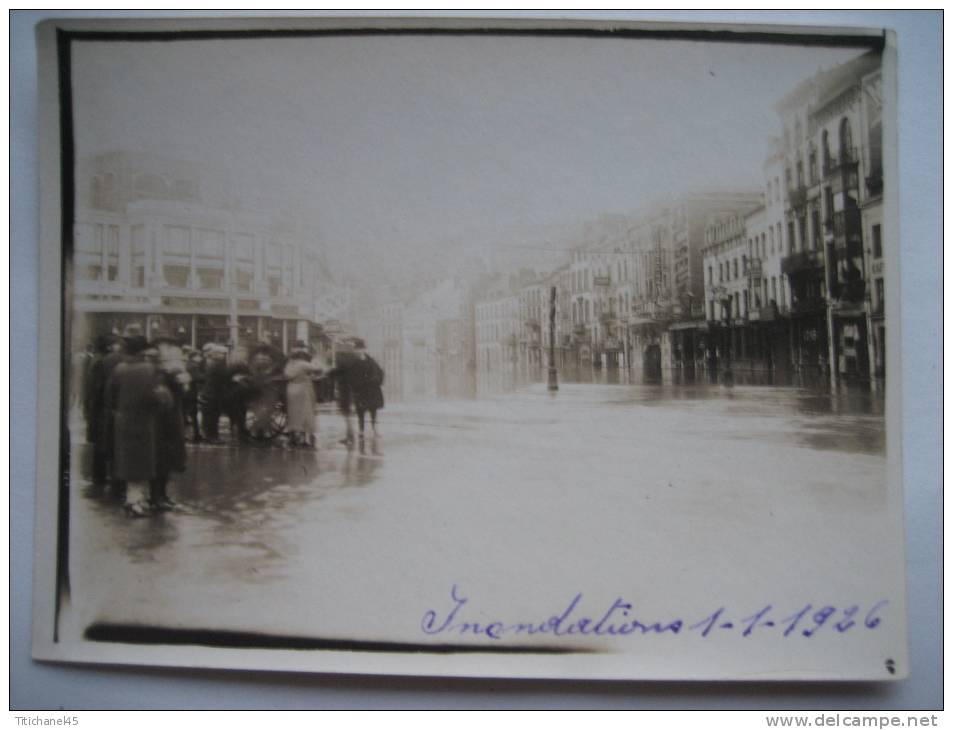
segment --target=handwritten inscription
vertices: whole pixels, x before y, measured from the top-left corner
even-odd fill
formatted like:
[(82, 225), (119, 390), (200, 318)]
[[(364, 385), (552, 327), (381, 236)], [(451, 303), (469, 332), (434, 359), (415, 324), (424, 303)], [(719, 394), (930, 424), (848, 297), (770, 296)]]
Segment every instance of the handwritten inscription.
[(773, 631), (784, 637), (797, 636), (809, 639), (826, 630), (840, 635), (854, 628), (872, 630), (882, 624), (882, 614), (890, 602), (883, 600), (865, 610), (859, 605), (841, 606), (805, 604), (792, 613), (780, 610), (770, 603), (747, 615), (736, 617), (722, 606), (697, 622), (678, 617), (669, 617), (653, 620), (638, 616), (632, 603), (619, 597), (598, 613), (588, 613), (583, 606), (583, 593), (577, 593), (561, 611), (541, 620), (515, 621), (493, 620), (482, 622), (466, 620), (464, 608), (470, 600), (463, 596), (457, 586), (453, 586), (450, 593), (451, 603), (442, 610), (430, 609), (423, 614), (421, 630), (427, 635), (472, 636), (496, 640), (517, 636), (531, 636), (539, 634), (558, 637), (577, 636), (615, 636), (692, 633), (704, 638), (716, 633), (734, 632), (746, 637)]

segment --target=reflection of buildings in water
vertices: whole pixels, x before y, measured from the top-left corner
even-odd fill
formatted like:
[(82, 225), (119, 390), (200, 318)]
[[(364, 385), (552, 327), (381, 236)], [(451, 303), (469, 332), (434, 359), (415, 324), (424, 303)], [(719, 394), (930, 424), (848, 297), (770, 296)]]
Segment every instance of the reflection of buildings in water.
[(74, 342), (84, 343), (99, 333), (120, 332), (129, 324), (137, 324), (149, 335), (161, 330), (179, 336), (193, 346), (215, 341), (239, 351), (264, 340), (286, 351), (299, 339), (323, 346), (322, 331), (316, 313), (316, 298), (327, 292), (328, 271), (310, 236), (287, 219), (240, 209), (216, 189), (206, 169), (193, 163), (146, 154), (111, 152), (83, 162), (77, 172), (78, 205), (74, 229)]

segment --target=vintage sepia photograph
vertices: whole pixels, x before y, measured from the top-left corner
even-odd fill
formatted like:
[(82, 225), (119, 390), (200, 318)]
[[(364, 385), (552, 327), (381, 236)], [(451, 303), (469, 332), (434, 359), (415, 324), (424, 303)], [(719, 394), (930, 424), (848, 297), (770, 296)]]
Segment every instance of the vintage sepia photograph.
[(39, 27), (42, 161), (40, 449), (50, 457), (38, 466), (34, 657), (47, 660), (381, 674), (619, 679), (895, 680), (908, 675), (899, 426), (899, 282), (895, 43), (889, 30), (516, 20), (286, 19), (53, 21)]

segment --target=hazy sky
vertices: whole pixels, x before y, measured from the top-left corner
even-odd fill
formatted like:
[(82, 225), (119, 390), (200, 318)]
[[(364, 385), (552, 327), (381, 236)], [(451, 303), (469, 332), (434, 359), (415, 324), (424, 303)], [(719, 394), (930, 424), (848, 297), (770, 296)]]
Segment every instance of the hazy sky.
[(435, 240), (471, 236), (506, 246), (518, 230), (560, 222), (581, 221), (608, 212), (629, 212), (659, 195), (697, 188), (761, 186), (760, 171), (768, 137), (780, 131), (773, 104), (806, 76), (859, 54), (853, 50), (669, 41), (512, 37), (427, 37), (423, 36), (127, 43), (74, 42), (73, 75), (78, 155), (84, 156), (110, 149), (139, 150), (204, 161), (224, 170), (239, 197), (286, 197), (302, 206), (331, 248), (361, 241), (387, 245), (406, 256)]

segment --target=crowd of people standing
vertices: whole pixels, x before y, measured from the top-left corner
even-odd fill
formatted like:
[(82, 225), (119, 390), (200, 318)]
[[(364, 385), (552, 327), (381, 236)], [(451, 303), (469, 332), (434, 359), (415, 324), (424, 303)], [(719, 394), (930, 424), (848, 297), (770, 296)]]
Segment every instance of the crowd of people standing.
[[(222, 418), (227, 416), (231, 444), (278, 444), (291, 449), (316, 449), (316, 402), (335, 397), (345, 423), (344, 445), (355, 443), (351, 409), (358, 415), (358, 439), (363, 443), (367, 414), (373, 435), (377, 436), (377, 411), (383, 407), (383, 370), (366, 352), (363, 341), (353, 337), (338, 350), (330, 368), (315, 357), (306, 344), (299, 341), (288, 357), (268, 344), (255, 346), (244, 360), (229, 362), (229, 348), (209, 342), (199, 351), (161, 334), (149, 340), (134, 327), (123, 334), (97, 337), (84, 361), (81, 383), (74, 382), (74, 389), (81, 392), (87, 441), (91, 446), (90, 480), (94, 494), (110, 494), (121, 501), (129, 516), (144, 516), (176, 508), (167, 491), (170, 475), (186, 471), (187, 443), (225, 444), (220, 432)], [(278, 413), (282, 422), (275, 426)]]

